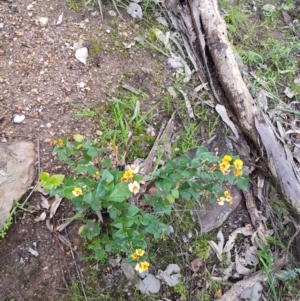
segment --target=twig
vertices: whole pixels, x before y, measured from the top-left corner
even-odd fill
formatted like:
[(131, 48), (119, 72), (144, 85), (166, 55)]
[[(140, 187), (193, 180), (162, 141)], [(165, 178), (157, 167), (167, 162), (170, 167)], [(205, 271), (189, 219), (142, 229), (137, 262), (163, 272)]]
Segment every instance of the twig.
[[(76, 270), (80, 283), (83, 295), (84, 295), (86, 301), (88, 301), (86, 295), (84, 288), (83, 276), (75, 258), (74, 252), (72, 247), (71, 245), (70, 249), (74, 263)], [(66, 235), (68, 238), (68, 235), (66, 229), (65, 230)]]
[(101, 3), (101, 0), (98, 0), (98, 4), (101, 17), (101, 18), (103, 22), (103, 15)]

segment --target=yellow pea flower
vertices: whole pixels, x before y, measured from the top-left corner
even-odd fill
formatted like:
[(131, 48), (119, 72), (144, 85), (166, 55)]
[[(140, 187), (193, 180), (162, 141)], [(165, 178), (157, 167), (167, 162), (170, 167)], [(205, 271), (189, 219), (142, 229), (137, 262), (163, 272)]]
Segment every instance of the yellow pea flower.
[(240, 159), (236, 159), (233, 163), (236, 168), (236, 169), (241, 170), (243, 167), (243, 161)]
[(122, 183), (124, 181), (131, 180), (133, 177), (133, 171), (130, 169), (129, 169), (125, 171), (121, 179)]
[(224, 173), (225, 172), (230, 168), (230, 163), (227, 161), (222, 161), (219, 165), (220, 170)]
[(145, 262), (141, 262), (137, 263), (136, 267), (135, 265), (135, 270), (139, 272), (140, 273), (144, 272), (148, 270), (150, 264), (148, 262), (144, 261)]
[(232, 160), (232, 157), (229, 155), (225, 155), (222, 160), (224, 163), (224, 161), (229, 162), (233, 161)]
[(59, 140), (54, 140), (53, 143), (53, 145), (57, 146), (61, 146), (59, 147), (63, 146), (63, 140), (61, 139), (57, 139)]
[(242, 173), (240, 169), (236, 169), (234, 170), (234, 174), (236, 177), (240, 177)]
[(218, 204), (222, 206), (224, 205), (225, 199), (224, 197), (219, 197), (221, 198), (217, 199)]
[(97, 179), (101, 178), (100, 177), (99, 171), (96, 171), (93, 176), (93, 178)]
[(83, 194), (82, 192), (82, 189), (77, 187), (75, 187), (72, 192), (74, 194), (72, 195), (79, 196)]

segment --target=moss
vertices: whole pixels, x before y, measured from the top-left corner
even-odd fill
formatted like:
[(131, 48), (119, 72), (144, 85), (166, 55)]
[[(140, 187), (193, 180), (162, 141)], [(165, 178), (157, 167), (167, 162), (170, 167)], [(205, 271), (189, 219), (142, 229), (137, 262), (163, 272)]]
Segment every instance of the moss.
[(180, 295), (180, 300), (187, 300), (187, 296), (186, 287), (185, 283), (182, 280), (180, 283), (175, 286), (174, 287), (174, 292)]
[(211, 249), (207, 238), (204, 236), (196, 238), (195, 243), (194, 241), (193, 255), (200, 258), (204, 260), (209, 258), (210, 253), (210, 249)]

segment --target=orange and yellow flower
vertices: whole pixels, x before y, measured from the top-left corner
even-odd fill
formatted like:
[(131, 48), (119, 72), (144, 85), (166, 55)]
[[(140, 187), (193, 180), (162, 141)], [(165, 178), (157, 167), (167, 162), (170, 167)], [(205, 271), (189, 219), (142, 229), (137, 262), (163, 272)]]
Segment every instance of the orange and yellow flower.
[(230, 163), (227, 161), (222, 161), (219, 165), (219, 167), (223, 174), (227, 172), (228, 171), (230, 167)]
[(93, 176), (94, 179), (99, 179), (100, 178), (100, 174), (99, 171), (96, 171)]
[(234, 174), (236, 177), (240, 177), (242, 174), (242, 173), (240, 169), (236, 169), (234, 170)]
[(63, 146), (63, 140), (61, 139), (57, 139), (59, 140), (54, 140), (53, 143), (53, 145), (57, 146), (61, 146), (59, 147)]

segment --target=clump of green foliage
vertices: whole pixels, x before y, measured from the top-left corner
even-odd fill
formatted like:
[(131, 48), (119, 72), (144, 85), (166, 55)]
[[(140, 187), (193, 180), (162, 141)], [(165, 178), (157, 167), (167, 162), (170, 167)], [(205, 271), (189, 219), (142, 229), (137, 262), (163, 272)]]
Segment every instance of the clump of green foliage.
[[(148, 193), (144, 194), (143, 206), (137, 206), (133, 197), (139, 193), (141, 186), (146, 184), (142, 181), (143, 176), (139, 174), (137, 166), (127, 166), (124, 171), (114, 167), (110, 158), (103, 159), (112, 150), (104, 147), (99, 148), (93, 140), (85, 140), (82, 135), (74, 135), (74, 141), (70, 142), (66, 139), (60, 139), (55, 142), (54, 152), (58, 159), (70, 167), (71, 175), (67, 178), (63, 175), (50, 175), (44, 171), (40, 173), (40, 185), (49, 190), (51, 196), (58, 194), (61, 197), (71, 200), (77, 212), (83, 215), (87, 212), (99, 214), (104, 211), (108, 213), (110, 219), (105, 232), (101, 233), (100, 222), (96, 222), (93, 218), (86, 219), (78, 232), (87, 240), (88, 240), (97, 260), (104, 260), (108, 254), (126, 254), (128, 257), (127, 261), (136, 267), (140, 272), (148, 268), (144, 251), (147, 247), (147, 237), (165, 240), (170, 233), (170, 226), (162, 222), (163, 215), (171, 215), (173, 203), (179, 199), (189, 201), (193, 198), (202, 200), (202, 202), (219, 202), (221, 206), (224, 201), (232, 202), (229, 190), (224, 192), (221, 183), (226, 182), (232, 186), (235, 182), (240, 189), (246, 189), (248, 182), (248, 177), (242, 169), (242, 161), (236, 156), (228, 154), (221, 158), (212, 154), (204, 147), (200, 147), (193, 159), (183, 156), (176, 160), (168, 160), (163, 168), (156, 170), (152, 176), (152, 180), (147, 184), (156, 188), (154, 193)], [(114, 145), (113, 150), (117, 149)]]

